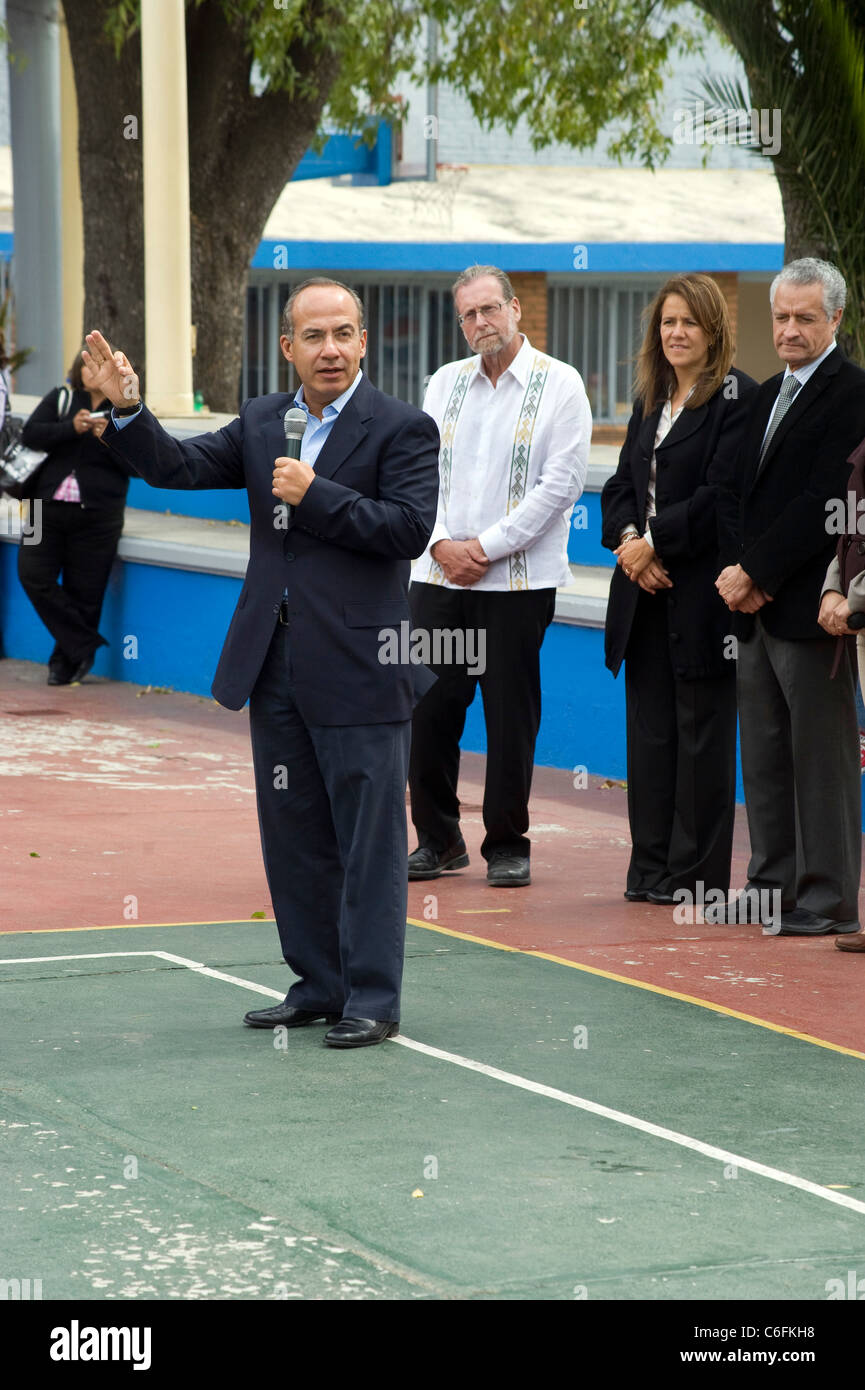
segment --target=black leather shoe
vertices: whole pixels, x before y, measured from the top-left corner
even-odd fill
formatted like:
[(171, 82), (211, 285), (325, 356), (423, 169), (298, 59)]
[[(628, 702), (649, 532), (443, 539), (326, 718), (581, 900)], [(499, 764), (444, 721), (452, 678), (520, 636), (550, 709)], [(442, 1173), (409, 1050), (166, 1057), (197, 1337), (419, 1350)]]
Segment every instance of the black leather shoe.
[(69, 662), (64, 656), (57, 654), (48, 662), (48, 671), (47, 684), (51, 686), (59, 686), (69, 684), (73, 678), (73, 674), (76, 669), (76, 664)]
[(774, 890), (759, 890), (755, 888), (745, 889), (721, 904), (711, 903), (704, 908), (704, 921), (706, 925), (768, 925), (777, 924), (778, 913), (775, 907)]
[(461, 837), (453, 846), (441, 852), (428, 847), (419, 847), (408, 856), (408, 877), (410, 881), (427, 880), (439, 877), (442, 872), (463, 868), (469, 866), (469, 859), (464, 841)]
[(661, 905), (670, 906), (677, 905), (678, 900), (671, 893), (667, 893), (656, 889), (651, 889), (646, 892), (645, 897), (647, 901), (655, 905)]
[(647, 901), (647, 891), (643, 890), (635, 890), (625, 889), (623, 895), (626, 901), (633, 902), (643, 902)]
[(339, 1048), (352, 1048), (377, 1044), (399, 1033), (399, 1021), (380, 1020), (357, 1018), (343, 1018), (325, 1036), (325, 1043), (329, 1046)]
[(304, 1010), (292, 1007), (284, 1003), (264, 1010), (247, 1012), (243, 1021), (248, 1027), (273, 1029), (278, 1026), (289, 1028), (302, 1027), (320, 1020), (330, 1025), (337, 1023), (341, 1015), (334, 1013), (326, 1013)]
[(858, 920), (841, 920), (824, 917), (804, 909), (795, 909), (789, 912), (782, 912), (779, 921), (764, 929), (766, 934), (785, 935), (802, 935), (851, 934), (859, 932), (861, 928)]
[(82, 682), (94, 665), (95, 657), (95, 652), (78, 663), (70, 678), (70, 683)]
[(527, 886), (531, 881), (529, 857), (512, 854), (506, 851), (493, 851), (487, 869), (487, 882), (493, 886)]

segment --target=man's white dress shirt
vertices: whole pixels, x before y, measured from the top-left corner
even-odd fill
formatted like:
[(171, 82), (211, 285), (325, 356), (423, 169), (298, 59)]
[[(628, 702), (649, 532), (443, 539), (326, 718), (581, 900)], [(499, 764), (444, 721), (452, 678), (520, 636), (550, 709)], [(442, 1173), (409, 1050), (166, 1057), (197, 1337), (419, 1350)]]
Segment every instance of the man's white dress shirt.
[(492, 563), (472, 589), (500, 591), (557, 587), (568, 582), (567, 545), (571, 509), (583, 490), (588, 464), (592, 424), (590, 407), (580, 375), (573, 367), (537, 351), (524, 336), (520, 350), (493, 387), (477, 356), (444, 365), (430, 379), (423, 408), (436, 421), (441, 435), (439, 504), (436, 523), (426, 550), (413, 566), (412, 580), (461, 589), (445, 579), (429, 550), (440, 540), (477, 538)]
[[(791, 376), (795, 376), (800, 384), (800, 388), (806, 384), (819, 366), (837, 346), (834, 337), (829, 346), (817, 357), (810, 362), (793, 370), (787, 363), (781, 386)], [(763, 437), (764, 441), (772, 423), (780, 398), (780, 388), (767, 421)]]

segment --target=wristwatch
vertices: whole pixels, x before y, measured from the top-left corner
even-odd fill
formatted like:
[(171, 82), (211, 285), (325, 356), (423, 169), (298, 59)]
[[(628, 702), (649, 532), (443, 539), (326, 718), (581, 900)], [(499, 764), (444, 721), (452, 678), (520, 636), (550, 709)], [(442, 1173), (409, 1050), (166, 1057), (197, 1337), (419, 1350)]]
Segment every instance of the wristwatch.
[(138, 402), (132, 402), (128, 405), (123, 407), (114, 407), (115, 414), (119, 417), (135, 414), (141, 408), (142, 402), (139, 398)]

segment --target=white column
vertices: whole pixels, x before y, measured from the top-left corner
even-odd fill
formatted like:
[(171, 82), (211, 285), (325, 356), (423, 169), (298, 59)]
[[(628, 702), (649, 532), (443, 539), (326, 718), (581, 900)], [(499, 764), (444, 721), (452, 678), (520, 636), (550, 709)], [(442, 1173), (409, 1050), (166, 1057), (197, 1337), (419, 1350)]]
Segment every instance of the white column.
[(147, 403), (156, 414), (171, 416), (193, 414), (189, 189), (184, 0), (148, 0), (142, 7), (141, 30), (144, 204), (146, 374)]

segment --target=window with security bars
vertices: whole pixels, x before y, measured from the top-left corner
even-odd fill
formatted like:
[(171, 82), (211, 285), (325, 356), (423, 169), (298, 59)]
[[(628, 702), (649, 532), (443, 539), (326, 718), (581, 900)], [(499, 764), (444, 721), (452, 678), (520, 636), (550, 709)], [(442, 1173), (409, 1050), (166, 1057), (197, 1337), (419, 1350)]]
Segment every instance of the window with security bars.
[[(470, 353), (457, 322), (450, 291), (452, 276), (410, 282), (367, 278), (361, 280), (347, 275), (339, 278), (357, 292), (364, 305), (369, 344), (362, 366), (369, 379), (383, 392), (420, 406), (429, 376), (441, 365)], [(279, 345), (282, 311), (295, 283), (310, 277), (306, 273), (295, 282), (251, 278), (247, 292), (241, 399), (274, 391), (295, 392), (299, 384), (293, 366), (283, 358)]]
[(620, 423), (630, 418), (633, 402), (632, 392), (635, 360), (642, 338), (642, 315), (662, 283), (660, 279), (652, 282), (596, 283), (552, 283), (548, 285), (548, 350), (553, 356), (574, 366), (583, 379), (596, 423)]

